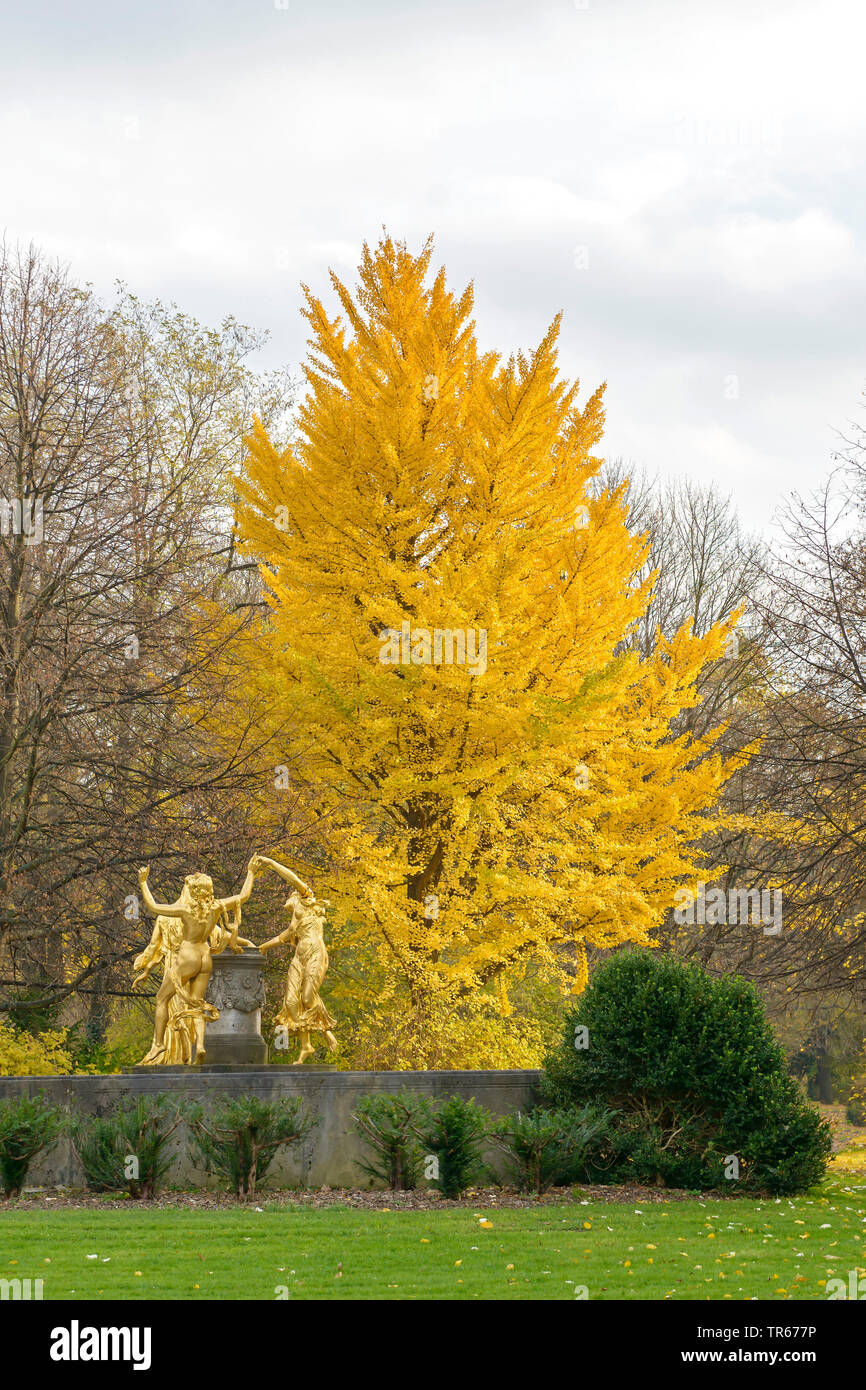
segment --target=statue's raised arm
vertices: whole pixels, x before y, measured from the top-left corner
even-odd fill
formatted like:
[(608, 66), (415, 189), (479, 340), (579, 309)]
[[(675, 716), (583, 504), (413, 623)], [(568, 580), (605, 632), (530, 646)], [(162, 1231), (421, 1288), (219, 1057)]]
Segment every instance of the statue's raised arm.
[(219, 900), (219, 907), (229, 934), (228, 945), (230, 950), (238, 955), (246, 947), (256, 950), (255, 943), (238, 935), (241, 918), (241, 908), (251, 895), (255, 879), (255, 873), (261, 869), (262, 865), (258, 855), (254, 855), (249, 864), (245, 880), (238, 894)]
[(312, 889), (289, 869), (277, 861), (267, 856), (257, 856), (262, 864), (272, 868), (285, 880), (307, 897), (312, 897)]
[(149, 868), (143, 867), (138, 870), (138, 878), (145, 906), (152, 915), (163, 916), (182, 917), (186, 909), (180, 899), (172, 904), (160, 904), (156, 902), (151, 893), (147, 882)]
[(255, 879), (255, 873), (261, 869), (262, 863), (260, 856), (254, 855), (249, 864), (245, 880), (241, 888), (237, 894), (221, 900), (222, 907), (226, 912), (237, 911), (248, 900), (251, 895)]

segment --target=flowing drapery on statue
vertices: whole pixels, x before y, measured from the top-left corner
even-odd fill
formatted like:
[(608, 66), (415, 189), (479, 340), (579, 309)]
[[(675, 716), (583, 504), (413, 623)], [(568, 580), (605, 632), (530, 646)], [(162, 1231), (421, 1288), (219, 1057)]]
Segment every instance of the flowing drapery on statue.
[(288, 973), (283, 1003), (276, 1022), (289, 1032), (300, 1035), (301, 1049), (295, 1065), (302, 1063), (315, 1051), (309, 1035), (314, 1032), (323, 1033), (329, 1050), (336, 1050), (337, 1042), (332, 1030), (335, 1021), (330, 1015), (318, 993), (328, 968), (329, 958), (323, 935), (327, 902), (319, 902), (308, 885), (282, 864), (266, 856), (257, 856), (259, 866), (271, 867), (294, 888), (284, 906), (292, 912), (290, 924), (284, 931), (262, 944), (259, 949), (263, 954), (285, 943), (293, 944), (295, 949)]
[(149, 892), (147, 867), (138, 871), (144, 905), (157, 918), (149, 945), (134, 961), (135, 985), (146, 979), (156, 964), (163, 965), (163, 979), (157, 994), (153, 1042), (141, 1065), (189, 1064), (194, 1059), (197, 1065), (205, 1061), (205, 1025), (219, 1017), (217, 1009), (204, 999), (212, 969), (212, 957), (227, 948), (238, 954), (254, 944), (238, 935), (242, 906), (252, 891), (258, 856), (252, 857), (241, 892), (229, 898), (215, 899), (211, 877), (200, 872), (186, 876), (180, 897), (172, 904), (158, 904)]

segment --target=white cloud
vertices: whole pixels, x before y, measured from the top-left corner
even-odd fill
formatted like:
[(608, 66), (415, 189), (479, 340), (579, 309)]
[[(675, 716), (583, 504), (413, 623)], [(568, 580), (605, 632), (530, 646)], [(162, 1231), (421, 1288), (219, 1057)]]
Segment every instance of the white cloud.
[(773, 219), (750, 211), (726, 215), (709, 229), (686, 228), (677, 236), (670, 258), (689, 271), (709, 266), (732, 285), (756, 295), (786, 293), (821, 282), (837, 280), (863, 271), (863, 252), (857, 248), (851, 230), (820, 209), (809, 209), (790, 219)]

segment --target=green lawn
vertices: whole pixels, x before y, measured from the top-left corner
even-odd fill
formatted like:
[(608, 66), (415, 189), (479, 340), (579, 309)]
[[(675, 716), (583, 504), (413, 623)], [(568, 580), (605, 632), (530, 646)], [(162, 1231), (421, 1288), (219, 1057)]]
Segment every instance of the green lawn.
[[(0, 1277), (43, 1278), (45, 1299), (274, 1299), (284, 1287), (291, 1299), (573, 1299), (583, 1285), (590, 1299), (824, 1299), (826, 1280), (866, 1265), (866, 1185), (839, 1176), (818, 1196), (781, 1200), (690, 1201), (638, 1206), (594, 1203), (515, 1210), (460, 1210), (393, 1212), (275, 1207), (198, 1211), (117, 1207), (49, 1212), (21, 1206), (0, 1211)], [(479, 1213), (493, 1223), (482, 1227)]]

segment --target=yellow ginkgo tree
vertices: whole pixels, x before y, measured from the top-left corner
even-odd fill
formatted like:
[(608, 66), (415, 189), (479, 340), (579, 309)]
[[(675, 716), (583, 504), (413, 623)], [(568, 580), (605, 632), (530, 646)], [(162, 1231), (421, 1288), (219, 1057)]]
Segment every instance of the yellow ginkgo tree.
[(649, 601), (649, 582), (634, 584), (646, 543), (628, 531), (622, 495), (592, 488), (603, 421), (602, 387), (579, 408), (577, 388), (557, 372), (558, 318), (533, 353), (504, 360), (477, 347), (470, 290), (452, 295), (442, 270), (432, 278), (430, 243), (417, 256), (386, 236), (374, 250), (365, 246), (356, 293), (331, 276), (343, 313), (336, 318), (306, 289), (311, 348), (296, 438), (281, 452), (259, 426), (248, 441), (238, 522), (243, 545), (262, 567), (272, 608), (255, 641), (248, 665), (281, 727), (282, 762), (315, 794), (327, 854), (315, 867), (315, 884), (335, 905), (334, 932), (349, 924), (375, 950), (379, 975), (414, 1031), (409, 1060), (424, 1061), (428, 1039), (473, 1000), (515, 977), (528, 961), (541, 962), (575, 990), (585, 982), (586, 948), (645, 942), (679, 885), (697, 873), (700, 839), (713, 827), (717, 794), (734, 766), (714, 749), (715, 734), (697, 741), (677, 728), (678, 715), (697, 700), (696, 681), (706, 664), (718, 660), (737, 614), (699, 639), (687, 627), (644, 661), (623, 641)]

